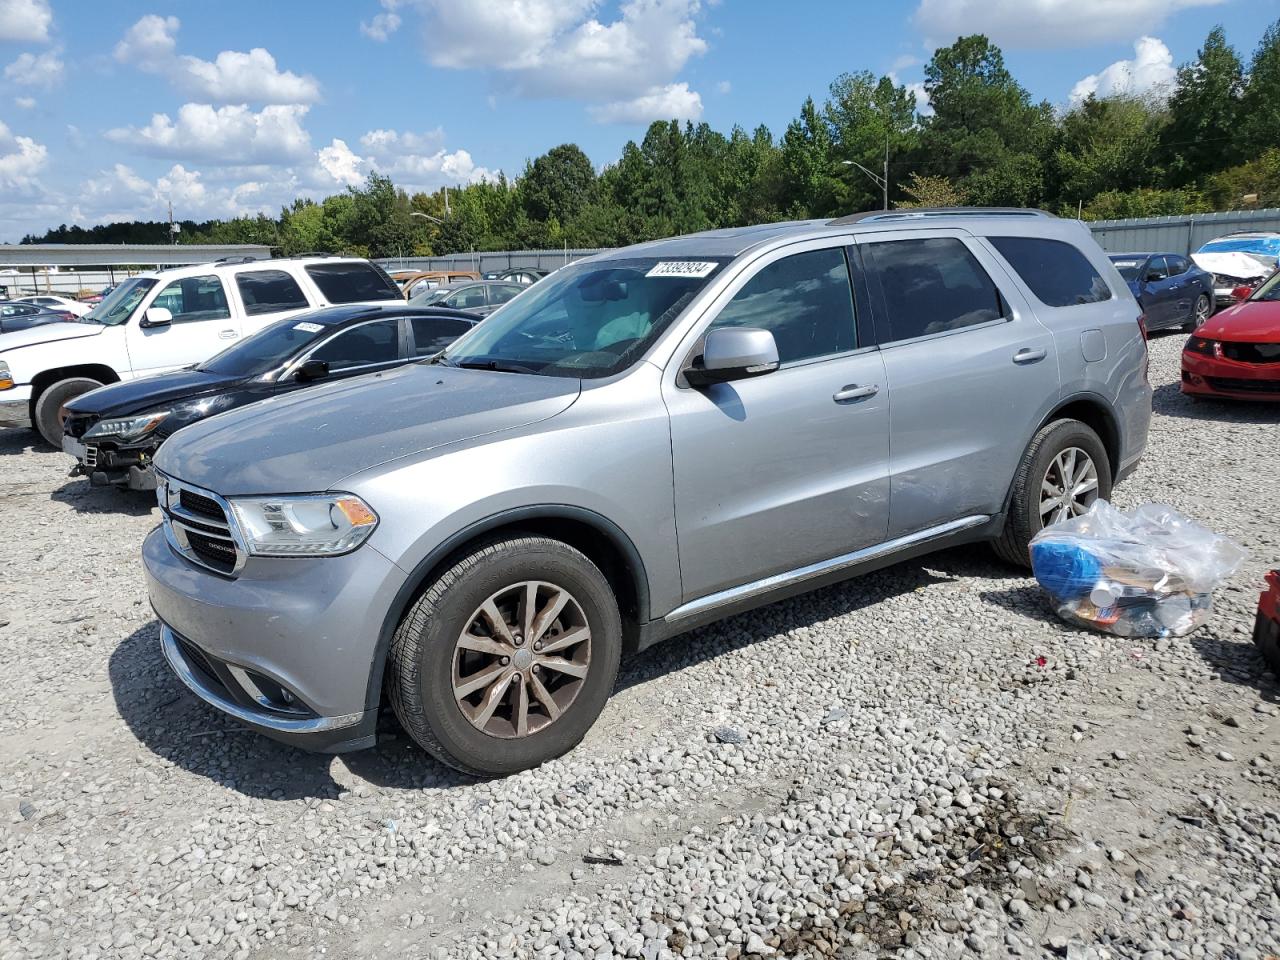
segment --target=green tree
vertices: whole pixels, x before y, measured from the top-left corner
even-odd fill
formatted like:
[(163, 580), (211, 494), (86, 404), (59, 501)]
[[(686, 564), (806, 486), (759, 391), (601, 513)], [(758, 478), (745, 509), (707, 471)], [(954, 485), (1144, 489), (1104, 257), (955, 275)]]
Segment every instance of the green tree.
[[(830, 98), (823, 111), (829, 127), (833, 153), (838, 162), (837, 175), (845, 182), (840, 204), (842, 212), (879, 208), (884, 200), (881, 189), (856, 166), (842, 161), (852, 161), (882, 176), (888, 159), (898, 165), (918, 148), (919, 140), (915, 96), (905, 85), (895, 85), (889, 77), (876, 78), (869, 71), (840, 75), (829, 87)], [(892, 190), (894, 167), (890, 167), (889, 182)]]
[(1005, 65), (1001, 51), (983, 35), (960, 37), (953, 45), (937, 49), (924, 71), (925, 89), (935, 113), (922, 119), (920, 167), (933, 176), (944, 176), (959, 183), (976, 205), (1035, 205), (1041, 202), (1044, 189), (1043, 159), (1054, 129), (1053, 110), (1047, 102), (1033, 103), (1028, 92), (1012, 77)]
[(1160, 140), (1168, 184), (1172, 186), (1186, 186), (1215, 171), (1233, 165), (1241, 157), (1237, 126), (1244, 84), (1243, 69), (1238, 55), (1226, 41), (1222, 26), (1217, 26), (1209, 34), (1194, 63), (1184, 65), (1178, 70), (1176, 87), (1169, 101), (1169, 121)]
[(1104, 190), (1126, 191), (1150, 184), (1157, 158), (1156, 144), (1164, 121), (1162, 113), (1149, 102), (1139, 98), (1119, 96), (1099, 99), (1091, 96), (1061, 117), (1046, 163), (1047, 194), (1051, 204), (1074, 215), (1080, 202), (1087, 203)]
[(595, 200), (596, 186), (596, 174), (589, 158), (576, 144), (562, 144), (551, 149), (527, 165), (517, 187), (524, 212), (531, 221), (543, 221), (554, 219), (561, 223), (569, 222), (584, 206)]
[(783, 135), (780, 147), (780, 162), (784, 193), (779, 199), (786, 215), (798, 218), (830, 216), (842, 212), (847, 187), (837, 176), (838, 162), (829, 127), (812, 98), (806, 98), (798, 118), (790, 123)]
[(1191, 189), (1163, 189), (1144, 187), (1135, 190), (1125, 191), (1105, 191), (1097, 195), (1083, 210), (1083, 220), (1104, 220), (1176, 215), (1203, 212), (1209, 209), (1203, 196)]
[[(1253, 160), (1213, 175), (1206, 181), (1205, 192), (1210, 208), (1217, 210), (1280, 207), (1280, 147), (1272, 147)], [(1246, 197), (1256, 198), (1246, 201)]]
[(1252, 156), (1280, 144), (1280, 20), (1276, 20), (1266, 31), (1251, 61), (1247, 84), (1241, 98), (1238, 125), (1238, 144), (1243, 156)]
[(915, 208), (922, 207), (931, 208), (964, 206), (967, 202), (967, 196), (963, 190), (947, 178), (936, 176), (924, 176), (916, 172), (912, 172), (902, 190), (906, 198), (895, 204), (900, 208)]

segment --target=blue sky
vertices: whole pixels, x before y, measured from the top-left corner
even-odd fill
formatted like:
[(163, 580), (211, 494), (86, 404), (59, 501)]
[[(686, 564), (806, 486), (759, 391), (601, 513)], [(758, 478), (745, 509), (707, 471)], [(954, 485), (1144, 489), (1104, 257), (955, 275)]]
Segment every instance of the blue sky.
[(297, 195), (324, 197), (380, 169), (409, 189), (431, 189), (504, 171), (515, 175), (528, 159), (561, 142), (577, 142), (599, 166), (610, 161), (655, 118), (703, 119), (719, 130), (764, 123), (779, 135), (807, 94), (819, 99), (840, 72), (867, 69), (915, 85), (931, 50), (965, 32), (987, 32), (1003, 49), (1012, 72), (1034, 95), (1064, 107), (1089, 91), (1139, 90), (1162, 94), (1177, 65), (1190, 59), (1215, 22), (1246, 59), (1279, 9), (1274, 0), (838, 0), (491, 0), (147, 0), (0, 0), (0, 242), (62, 223), (91, 224), (113, 219), (163, 219), (170, 198), (177, 217), (197, 219), (276, 209)]

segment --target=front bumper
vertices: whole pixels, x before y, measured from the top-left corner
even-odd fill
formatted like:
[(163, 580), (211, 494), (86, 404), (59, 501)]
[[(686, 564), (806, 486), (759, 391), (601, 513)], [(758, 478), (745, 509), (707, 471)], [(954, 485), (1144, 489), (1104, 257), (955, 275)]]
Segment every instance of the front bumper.
[(1181, 390), (1186, 395), (1258, 401), (1280, 401), (1280, 363), (1248, 363), (1221, 357), (1212, 357), (1184, 351), (1182, 358)]
[(63, 441), (63, 451), (78, 461), (71, 471), (70, 476), (88, 476), (93, 486), (118, 486), (139, 491), (152, 491), (156, 489), (157, 483), (152, 461), (159, 444), (154, 442), (132, 447), (120, 447), (113, 444), (101, 445), (64, 434)]
[(301, 559), (251, 558), (234, 580), (198, 566), (173, 552), (159, 526), (148, 535), (142, 548), (149, 598), (162, 624), (162, 650), (176, 674), (199, 698), (248, 726), (275, 739), (311, 750), (340, 753), (373, 745), (380, 691), (369, 689), (383, 618), (407, 576), (368, 544), (343, 557)]
[[(30, 413), (30, 387), (15, 387), (10, 391), (4, 391), (4, 399), (0, 401), (0, 427), (9, 427), (30, 428), (32, 424)], [(19, 393), (23, 396), (13, 396)]]

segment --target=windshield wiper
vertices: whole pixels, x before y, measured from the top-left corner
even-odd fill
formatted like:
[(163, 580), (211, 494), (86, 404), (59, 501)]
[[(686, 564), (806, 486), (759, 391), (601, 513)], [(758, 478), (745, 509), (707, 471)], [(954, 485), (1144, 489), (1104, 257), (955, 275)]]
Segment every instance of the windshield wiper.
[(502, 372), (508, 372), (534, 374), (538, 372), (532, 368), (502, 360), (490, 358), (461, 361), (450, 361), (450, 365), (468, 369), (479, 369)]

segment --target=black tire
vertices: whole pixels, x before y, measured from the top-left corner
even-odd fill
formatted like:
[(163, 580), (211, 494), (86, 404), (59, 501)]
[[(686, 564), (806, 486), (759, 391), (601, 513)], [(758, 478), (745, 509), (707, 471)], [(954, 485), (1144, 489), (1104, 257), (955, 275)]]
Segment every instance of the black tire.
[(1213, 297), (1202, 293), (1197, 298), (1192, 307), (1192, 312), (1190, 318), (1182, 325), (1182, 329), (1187, 332), (1194, 332), (1202, 325), (1196, 321), (1199, 313), (1199, 305), (1201, 301), (1206, 301), (1207, 305), (1204, 319), (1206, 320), (1214, 314), (1215, 302)]
[[(536, 766), (572, 750), (592, 726), (614, 688), (622, 646), (622, 631), (617, 602), (606, 578), (586, 556), (563, 542), (534, 535), (490, 541), (461, 556), (428, 587), (402, 620), (392, 639), (386, 673), (388, 698), (403, 728), (424, 750), (451, 767), (475, 776), (503, 776)], [(471, 724), (455, 700), (453, 688), (453, 658), (457, 638), (478, 606), (502, 588), (528, 580), (546, 581), (569, 591), (581, 606), (591, 632), (590, 667), (574, 700), (554, 722), (519, 739), (493, 736)]]
[(100, 381), (85, 377), (73, 377), (56, 382), (45, 389), (36, 400), (34, 407), (33, 425), (47, 443), (61, 450), (63, 432), (61, 419), (62, 407), (77, 396), (104, 385)]
[(1040, 496), (1041, 482), (1053, 461), (1062, 451), (1074, 446), (1086, 452), (1093, 461), (1098, 476), (1097, 499), (1110, 499), (1112, 488), (1112, 470), (1105, 447), (1095, 431), (1082, 422), (1072, 419), (1060, 419), (1047, 424), (1035, 435), (1024, 454), (1016, 473), (1003, 533), (992, 545), (1000, 559), (1025, 568), (1030, 566), (1029, 545), (1031, 538), (1044, 527), (1040, 511)]

